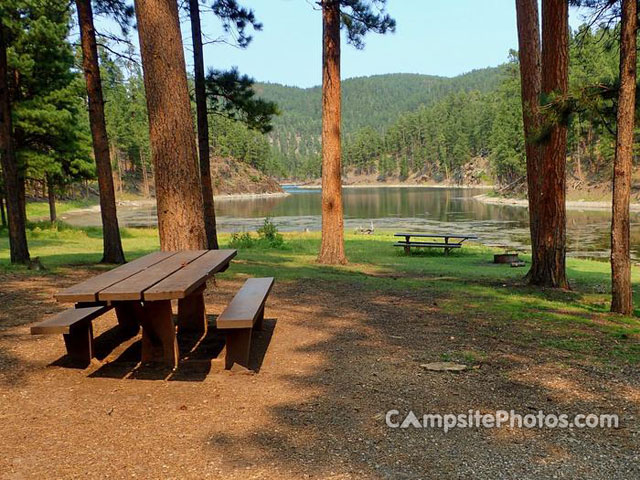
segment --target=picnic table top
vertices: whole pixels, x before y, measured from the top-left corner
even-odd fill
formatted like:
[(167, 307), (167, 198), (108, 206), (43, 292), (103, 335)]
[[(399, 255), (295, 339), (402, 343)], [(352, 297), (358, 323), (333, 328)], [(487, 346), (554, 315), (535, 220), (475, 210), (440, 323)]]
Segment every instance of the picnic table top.
[(439, 234), (417, 233), (395, 233), (394, 236), (407, 237), (414, 237), (437, 238), (452, 238), (473, 239), (478, 239), (478, 237), (474, 235), (458, 234)]
[(173, 252), (154, 252), (58, 292), (54, 296), (58, 302), (130, 301), (141, 300), (153, 301), (185, 298), (206, 281), (208, 277), (226, 268), (237, 252), (234, 248), (224, 250), (197, 250)]

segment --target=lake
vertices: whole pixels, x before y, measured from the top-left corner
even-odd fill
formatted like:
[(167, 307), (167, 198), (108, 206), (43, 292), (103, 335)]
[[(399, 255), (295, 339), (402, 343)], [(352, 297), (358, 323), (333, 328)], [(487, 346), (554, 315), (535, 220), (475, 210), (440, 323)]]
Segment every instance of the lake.
[[(526, 208), (509, 205), (495, 205), (483, 203), (473, 197), (488, 191), (480, 189), (406, 187), (344, 188), (345, 228), (349, 231), (372, 226), (378, 231), (415, 231), (435, 233), (464, 233), (477, 235), (484, 245), (525, 248), (529, 245), (528, 212)], [(226, 232), (254, 231), (262, 224), (264, 217), (270, 216), (281, 231), (319, 230), (321, 225), (320, 190), (285, 186), (289, 196), (281, 197), (218, 200), (215, 205), (219, 230)], [(610, 211), (568, 210), (568, 251), (570, 256), (585, 257), (608, 257), (610, 220)], [(120, 206), (118, 211), (121, 226), (151, 226), (156, 224), (155, 208), (150, 206)], [(83, 226), (100, 224), (99, 212), (65, 214), (65, 222)], [(634, 258), (640, 258), (640, 214), (632, 212), (632, 249)]]

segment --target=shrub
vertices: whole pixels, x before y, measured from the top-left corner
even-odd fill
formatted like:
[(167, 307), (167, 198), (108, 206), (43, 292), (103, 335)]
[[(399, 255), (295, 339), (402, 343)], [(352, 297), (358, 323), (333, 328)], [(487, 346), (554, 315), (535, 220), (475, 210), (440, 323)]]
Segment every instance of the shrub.
[(275, 248), (280, 247), (284, 244), (284, 240), (282, 235), (278, 231), (277, 226), (272, 222), (270, 217), (266, 217), (262, 226), (257, 230), (260, 240), (261, 241), (268, 244), (270, 246)]
[(230, 247), (238, 249), (245, 248), (250, 248), (255, 245), (256, 240), (247, 232), (242, 233), (233, 233), (230, 240), (229, 245)]

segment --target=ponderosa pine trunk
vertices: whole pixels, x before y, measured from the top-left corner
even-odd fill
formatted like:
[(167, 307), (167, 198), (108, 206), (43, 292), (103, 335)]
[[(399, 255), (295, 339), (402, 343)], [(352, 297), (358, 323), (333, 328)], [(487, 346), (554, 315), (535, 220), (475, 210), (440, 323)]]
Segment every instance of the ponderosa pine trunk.
[(341, 101), (340, 68), (340, 5), (338, 0), (322, 0), (323, 34), (323, 67), (322, 90), (322, 220), (321, 245), (318, 261), (324, 264), (346, 264), (347, 260), (344, 248), (344, 227), (341, 178)]
[(2, 227), (6, 227), (7, 225), (6, 215), (5, 210), (5, 206), (4, 195), (0, 193), (0, 223)]
[(101, 217), (103, 232), (103, 256), (101, 262), (118, 264), (126, 262), (122, 246), (118, 223), (113, 178), (104, 111), (104, 104), (95, 33), (91, 0), (76, 0), (83, 58), (83, 67), (87, 90), (89, 117), (98, 181)]
[(0, 160), (4, 177), (4, 185), (6, 198), (9, 229), (10, 259), (12, 263), (28, 263), (30, 259), (26, 235), (26, 215), (21, 200), (20, 177), (13, 142), (12, 133), (11, 104), (8, 80), (7, 45), (4, 29), (0, 21)]
[[(534, 285), (558, 288), (569, 288), (565, 267), (566, 251), (566, 175), (567, 125), (561, 121), (555, 121), (549, 128), (548, 136), (542, 144), (542, 155), (540, 167), (540, 195), (535, 225), (536, 233), (536, 247), (533, 253), (534, 259), (529, 276), (530, 283)], [(542, 53), (541, 57), (542, 71), (541, 91), (547, 99), (559, 102), (567, 95), (568, 79), (568, 0), (542, 0)]]
[[(537, 252), (538, 225), (537, 227), (541, 185), (541, 177), (539, 172), (541, 157), (541, 148), (534, 138), (540, 125), (539, 112), (539, 102), (541, 90), (541, 60), (538, 0), (516, 0), (517, 25), (519, 48), (519, 63), (521, 83), (521, 95), (526, 155), (527, 185), (531, 246), (532, 252)], [(528, 277), (537, 269), (537, 256), (532, 253), (532, 265)]]
[(633, 152), (633, 138), (635, 118), (637, 42), (637, 0), (622, 0), (621, 38), (620, 55), (620, 87), (618, 99), (616, 148), (614, 161), (611, 242), (612, 299), (610, 311), (631, 316), (633, 310), (631, 279), (630, 236), (630, 215), (629, 210)]
[(7, 221), (5, 208), (5, 204), (4, 195), (0, 195), (0, 220), (2, 227), (6, 227), (7, 225)]
[(218, 245), (210, 163), (209, 128), (207, 110), (207, 102), (205, 84), (205, 74), (199, 6), (198, 0), (189, 0), (190, 17), (194, 60), (195, 94), (197, 117), (198, 149), (199, 156), (200, 178), (202, 191), (205, 229), (209, 249), (219, 249)]
[(173, 0), (135, 0), (135, 5), (149, 119), (150, 139), (154, 168), (159, 232), (161, 249), (165, 251), (207, 248), (207, 243), (204, 222), (202, 192), (200, 183), (194, 126), (191, 111), (177, 2)]
[(57, 219), (56, 206), (55, 202), (56, 200), (55, 191), (55, 187), (52, 179), (48, 174), (46, 179), (47, 187), (47, 193), (49, 209), (50, 216), (50, 220), (53, 224)]

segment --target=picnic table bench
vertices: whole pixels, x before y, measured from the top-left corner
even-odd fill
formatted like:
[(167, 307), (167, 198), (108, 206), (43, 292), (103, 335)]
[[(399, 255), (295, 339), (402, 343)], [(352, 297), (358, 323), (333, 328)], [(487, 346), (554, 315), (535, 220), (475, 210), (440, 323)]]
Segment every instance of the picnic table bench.
[[(399, 240), (393, 245), (404, 247), (405, 254), (410, 254), (410, 248), (413, 247), (436, 248), (444, 248), (445, 255), (447, 255), (451, 249), (460, 248), (465, 240), (474, 240), (478, 238), (477, 236), (460, 234), (438, 234), (416, 233), (396, 233), (394, 237), (404, 237), (404, 241)], [(411, 237), (431, 239), (431, 241), (412, 241)], [(437, 241), (434, 239), (444, 239), (444, 241)], [(450, 238), (457, 241), (449, 242)]]
[[(87, 367), (93, 356), (93, 336), (92, 321), (113, 308), (120, 326), (127, 333), (135, 335), (142, 326), (142, 362), (162, 362), (176, 367), (179, 354), (171, 304), (172, 299), (178, 302), (177, 322), (178, 332), (193, 331), (206, 334), (207, 323), (203, 293), (208, 279), (216, 273), (226, 270), (238, 251), (228, 250), (205, 250), (170, 252), (155, 252), (96, 276), (56, 293), (55, 297), (58, 302), (75, 302), (75, 308), (63, 312), (32, 327), (31, 334), (63, 334), (68, 356), (79, 366)], [(268, 291), (262, 290), (263, 296), (241, 297), (246, 306), (263, 311)], [(230, 348), (227, 344), (227, 356), (234, 357), (228, 353), (239, 351), (234, 343)], [(244, 315), (253, 322), (258, 317), (249, 310)], [(232, 333), (229, 337), (233, 344), (237, 336)]]

